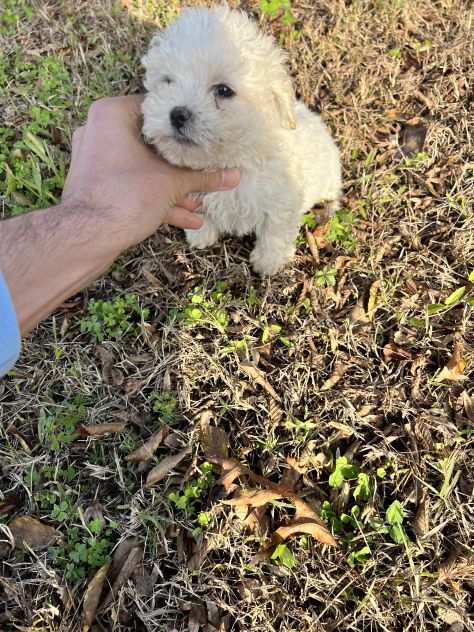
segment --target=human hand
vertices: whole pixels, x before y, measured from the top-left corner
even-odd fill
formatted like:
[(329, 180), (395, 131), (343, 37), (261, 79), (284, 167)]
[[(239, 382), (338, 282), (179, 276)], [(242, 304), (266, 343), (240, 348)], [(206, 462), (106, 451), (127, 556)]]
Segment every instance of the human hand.
[(232, 189), (238, 184), (240, 177), (238, 170), (234, 169), (212, 173), (196, 172), (171, 166), (145, 145), (141, 137), (141, 95), (100, 99), (91, 106), (86, 124), (75, 131), (72, 144), (72, 158), (62, 197), (63, 205), (85, 209), (101, 214), (101, 225), (111, 228), (107, 239), (112, 240), (114, 248), (121, 251), (138, 243), (150, 235), (164, 222), (183, 228), (198, 229), (202, 224), (202, 219), (195, 212), (201, 204), (188, 194)]

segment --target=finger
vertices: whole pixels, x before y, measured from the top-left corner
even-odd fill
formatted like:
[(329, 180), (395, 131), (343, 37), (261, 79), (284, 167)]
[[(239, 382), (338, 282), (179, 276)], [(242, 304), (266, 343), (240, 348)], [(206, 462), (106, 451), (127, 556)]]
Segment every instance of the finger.
[(198, 229), (203, 225), (203, 220), (201, 216), (190, 211), (182, 207), (177, 206), (170, 210), (164, 220), (165, 223), (184, 229)]
[(191, 171), (187, 172), (187, 179), (188, 191), (193, 192), (208, 192), (229, 190), (234, 188), (240, 183), (240, 170), (233, 168), (235, 169), (226, 169), (216, 172), (195, 172)]
[(179, 201), (179, 206), (190, 211), (194, 212), (201, 208), (202, 204), (202, 200), (193, 197), (189, 195), (184, 198), (184, 199)]

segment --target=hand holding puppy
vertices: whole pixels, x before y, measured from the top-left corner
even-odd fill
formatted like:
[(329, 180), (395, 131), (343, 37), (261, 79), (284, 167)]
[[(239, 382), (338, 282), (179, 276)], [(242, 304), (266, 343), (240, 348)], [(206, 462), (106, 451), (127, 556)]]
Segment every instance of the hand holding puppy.
[(63, 191), (63, 205), (93, 209), (108, 217), (116, 249), (121, 251), (138, 243), (153, 233), (161, 224), (166, 223), (182, 228), (197, 229), (202, 226), (202, 218), (194, 212), (201, 204), (188, 194), (227, 190), (237, 185), (240, 177), (237, 169), (206, 173), (177, 168), (167, 163), (143, 143), (140, 132), (141, 120), (140, 107), (144, 97), (138, 96), (99, 99), (92, 105), (86, 125), (77, 129), (73, 136), (71, 167)]

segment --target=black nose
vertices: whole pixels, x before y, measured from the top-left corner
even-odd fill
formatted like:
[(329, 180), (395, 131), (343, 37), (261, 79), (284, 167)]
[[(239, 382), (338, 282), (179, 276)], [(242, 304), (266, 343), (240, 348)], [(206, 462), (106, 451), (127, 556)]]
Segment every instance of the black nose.
[(178, 130), (181, 130), (185, 125), (192, 117), (192, 112), (186, 107), (174, 107), (170, 113), (170, 120), (173, 127)]

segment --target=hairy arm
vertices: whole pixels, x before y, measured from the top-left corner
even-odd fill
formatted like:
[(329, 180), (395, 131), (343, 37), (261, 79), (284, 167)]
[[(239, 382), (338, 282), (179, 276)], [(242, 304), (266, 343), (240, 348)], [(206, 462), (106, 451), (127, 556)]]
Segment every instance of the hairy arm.
[(2, 221), (0, 225), (0, 267), (8, 284), (22, 334), (28, 332), (67, 298), (88, 285), (106, 271), (120, 252), (113, 248), (114, 239), (110, 232), (110, 223), (100, 214), (88, 210), (71, 208), (67, 204), (31, 213), (25, 216)]

